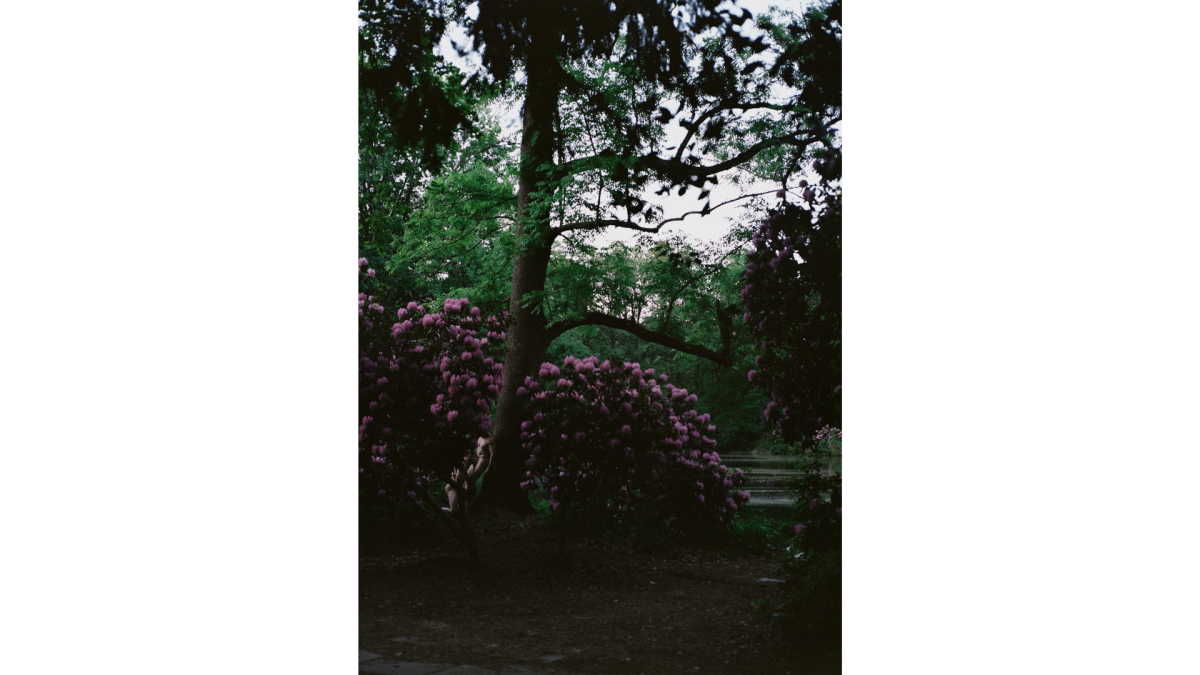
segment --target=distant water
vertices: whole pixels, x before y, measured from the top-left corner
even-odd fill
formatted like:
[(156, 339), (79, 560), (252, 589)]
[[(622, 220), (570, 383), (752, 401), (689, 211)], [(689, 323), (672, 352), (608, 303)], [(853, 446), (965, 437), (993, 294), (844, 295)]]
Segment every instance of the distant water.
[(721, 454), (722, 463), (731, 469), (740, 468), (745, 472), (747, 480), (740, 489), (750, 492), (750, 500), (746, 508), (765, 511), (770, 511), (772, 515), (783, 515), (791, 506), (795, 497), (793, 492), (787, 488), (790, 478), (799, 474), (796, 457), (777, 455), (741, 453)]

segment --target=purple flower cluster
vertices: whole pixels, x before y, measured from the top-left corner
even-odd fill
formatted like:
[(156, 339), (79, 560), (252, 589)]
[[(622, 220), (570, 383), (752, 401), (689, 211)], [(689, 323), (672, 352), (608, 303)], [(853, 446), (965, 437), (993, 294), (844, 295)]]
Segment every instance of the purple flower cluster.
[(735, 490), (745, 479), (720, 463), (709, 415), (695, 411), (696, 396), (666, 382), (667, 378), (635, 363), (612, 364), (592, 356), (584, 359), (566, 358), (561, 369), (553, 363), (543, 363), (536, 377), (528, 377), (517, 393), (528, 401), (528, 419), (521, 424), (521, 441), (528, 454), (526, 479), (521, 486), (532, 490), (538, 482), (550, 490), (552, 509), (565, 506), (624, 511), (661, 498), (675, 502), (681, 509), (712, 520), (727, 521), (748, 501), (749, 493)]
[(360, 295), (361, 322), (359, 365), (360, 416), (359, 449), (362, 481), (391, 490), (426, 484), (434, 477), (449, 473), (462, 462), (464, 454), (474, 448), (476, 437), (488, 434), (492, 424), (490, 410), (503, 384), (503, 366), (495, 359), (503, 353), (503, 321), (493, 316), (485, 318), (467, 299), (446, 299), (441, 312), (429, 312), (426, 307), (413, 301), (396, 312), (397, 321), (389, 328), (381, 323), (386, 310), (369, 296)]
[(814, 440), (818, 442), (825, 440), (840, 440), (842, 437), (842, 433), (840, 429), (829, 425), (826, 425), (814, 434)]
[(840, 192), (823, 186), (819, 194), (806, 189), (805, 200), (813, 203), (810, 210), (787, 204), (765, 220), (752, 237), (754, 249), (748, 254), (742, 296), (745, 311), (743, 318), (759, 344), (754, 369), (746, 373), (750, 383), (767, 391), (772, 398), (763, 413), (766, 421), (778, 427), (790, 443), (799, 440), (816, 427), (840, 425), (841, 343), (840, 318), (841, 303)]

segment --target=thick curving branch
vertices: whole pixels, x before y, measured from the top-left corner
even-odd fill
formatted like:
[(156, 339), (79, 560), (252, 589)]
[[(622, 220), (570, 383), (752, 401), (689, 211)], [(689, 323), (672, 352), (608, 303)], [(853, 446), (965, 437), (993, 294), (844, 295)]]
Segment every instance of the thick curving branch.
[(692, 215), (706, 215), (711, 212), (726, 205), (742, 200), (777, 192), (776, 189), (748, 194), (731, 199), (711, 207), (706, 207), (700, 210), (687, 212), (679, 216), (663, 220), (653, 227), (645, 226), (629, 221), (606, 219), (569, 223), (556, 228), (552, 228), (552, 232), (556, 235), (573, 230), (583, 230), (598, 229), (608, 227), (616, 227), (651, 233), (658, 233), (664, 225), (674, 222), (680, 222)]
[(598, 312), (586, 312), (581, 317), (553, 323), (546, 327), (547, 343), (569, 330), (587, 325), (601, 325), (625, 331), (643, 340), (661, 345), (685, 353), (707, 359), (726, 367), (732, 367), (729, 342), (723, 339), (722, 352), (717, 352), (699, 345), (695, 345), (657, 331), (653, 331), (634, 321)]
[[(775, 147), (787, 145), (803, 148), (824, 138), (823, 134), (804, 134), (796, 133), (770, 138), (753, 145), (737, 155), (723, 162), (710, 165), (689, 164), (677, 158), (664, 158), (652, 153), (633, 158), (635, 166), (651, 170), (678, 182), (686, 182), (699, 185), (702, 180), (746, 163), (765, 150)], [(551, 180), (558, 180), (593, 169), (603, 168), (608, 161), (622, 157), (609, 149), (594, 155), (577, 158), (554, 167), (551, 173)], [(682, 176), (687, 178), (681, 181)]]
[(680, 126), (689, 130), (680, 144), (674, 157), (674, 161), (680, 161), (685, 150), (689, 145), (695, 133), (699, 130), (700, 126), (719, 113), (732, 110), (741, 110), (745, 111), (757, 109), (769, 109), (779, 111), (790, 111), (796, 106), (762, 102), (758, 103), (734, 103), (719, 105), (707, 111), (693, 121), (680, 122)]
[(671, 176), (677, 179), (683, 176), (689, 177), (691, 183), (698, 183), (701, 179), (718, 174), (746, 163), (765, 150), (784, 145), (789, 145), (802, 148), (821, 139), (817, 136), (802, 136), (797, 133), (768, 139), (752, 145), (744, 151), (726, 161), (711, 165), (693, 165), (674, 159), (664, 159), (656, 155), (649, 155), (639, 158), (639, 164), (667, 176)]

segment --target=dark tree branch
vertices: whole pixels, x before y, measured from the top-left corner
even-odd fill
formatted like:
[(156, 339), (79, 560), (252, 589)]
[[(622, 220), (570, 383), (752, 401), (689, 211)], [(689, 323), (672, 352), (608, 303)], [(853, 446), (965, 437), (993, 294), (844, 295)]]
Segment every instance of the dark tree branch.
[(584, 230), (599, 229), (607, 227), (616, 227), (651, 233), (657, 233), (666, 221), (654, 227), (645, 227), (633, 222), (610, 219), (602, 219), (598, 220), (584, 221), (576, 223), (569, 223), (552, 230), (555, 235), (575, 230)]
[[(840, 121), (840, 115), (820, 125), (816, 132), (805, 135), (799, 132), (771, 138), (757, 143), (731, 159), (712, 165), (691, 165), (681, 161), (681, 153), (687, 144), (681, 144), (674, 158), (667, 159), (652, 153), (634, 158), (635, 165), (672, 177), (688, 176), (691, 182), (696, 183), (701, 179), (720, 173), (748, 162), (764, 150), (782, 145), (791, 145), (802, 149), (813, 143), (822, 141), (828, 135), (831, 126)], [(621, 157), (610, 149), (593, 155), (577, 158), (554, 167), (551, 179), (556, 180), (604, 166), (605, 161)], [(776, 104), (746, 104), (755, 107), (766, 108)], [(703, 120), (689, 130), (688, 139)], [(708, 112), (716, 113), (719, 108)], [(733, 109), (742, 106), (729, 106)], [(779, 106), (786, 109), (791, 106)]]
[(670, 223), (683, 221), (687, 217), (691, 215), (704, 215), (724, 206), (742, 200), (776, 192), (776, 189), (761, 192), (744, 195), (723, 202), (713, 207), (685, 213), (680, 216), (664, 220), (653, 227), (646, 227), (633, 222), (610, 219), (605, 219), (566, 224), (552, 230), (555, 236), (568, 231), (575, 230), (599, 229), (605, 227), (616, 227), (651, 233), (658, 233), (662, 227)]
[(732, 367), (729, 343), (723, 339), (721, 354), (701, 345), (695, 345), (657, 331), (653, 331), (633, 321), (597, 312), (586, 312), (582, 317), (553, 323), (546, 327), (547, 343), (569, 330), (586, 325), (601, 325), (625, 331), (643, 340), (659, 344), (672, 349), (710, 360), (726, 367)]
[(739, 109), (745, 111), (755, 109), (790, 110), (794, 107), (789, 105), (765, 103), (751, 103), (747, 104), (732, 103), (717, 106), (706, 112), (694, 121), (680, 124), (689, 130), (678, 148), (673, 161), (680, 161), (685, 150), (699, 127), (720, 112)]
[(668, 160), (652, 154), (639, 158), (639, 164), (665, 175), (677, 177), (687, 175), (692, 183), (697, 183), (700, 179), (714, 175), (747, 163), (764, 150), (783, 145), (790, 145), (802, 148), (820, 139), (815, 136), (801, 136), (797, 133), (765, 140), (755, 144), (741, 153), (726, 161), (711, 165), (691, 165), (674, 159)]

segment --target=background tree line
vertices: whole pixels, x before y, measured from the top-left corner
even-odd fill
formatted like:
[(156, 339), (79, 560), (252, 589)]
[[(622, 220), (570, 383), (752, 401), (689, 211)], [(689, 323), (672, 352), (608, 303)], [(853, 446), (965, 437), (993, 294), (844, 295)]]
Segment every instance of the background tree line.
[[(772, 180), (779, 192), (738, 200), (759, 216), (785, 201), (806, 202), (800, 183), (815, 172), (834, 181), (840, 176), (840, 2), (798, 13), (759, 17), (706, 0), (686, 2), (540, 3), (518, 2), (367, 2), (362, 5), (360, 84), (360, 255), (381, 264), (375, 293), (385, 305), (463, 296), (488, 313), (509, 311), (504, 383), (495, 408), (497, 460), (485, 479), (481, 502), (526, 511), (525, 496), (516, 489), (522, 460), (515, 435), (521, 415), (514, 389), (545, 360), (589, 354), (659, 365), (700, 398), (700, 407), (712, 413), (723, 450), (749, 448), (763, 431), (761, 412), (769, 394), (746, 380), (763, 343), (742, 319), (745, 255), (755, 225), (748, 221), (719, 243), (703, 245), (679, 235), (663, 237), (663, 226), (688, 220), (665, 217), (653, 194), (697, 195), (697, 215), (719, 207), (708, 198), (717, 182)], [(433, 49), (452, 22), (464, 27), (482, 67), (469, 76), (435, 55)], [(614, 227), (644, 234), (633, 242), (598, 245), (595, 234)], [(500, 117), (504, 110), (520, 111), (521, 134), (505, 134)]]

